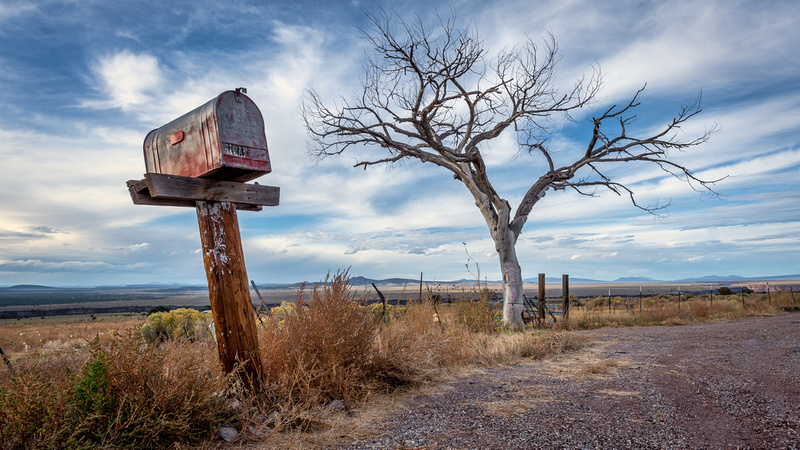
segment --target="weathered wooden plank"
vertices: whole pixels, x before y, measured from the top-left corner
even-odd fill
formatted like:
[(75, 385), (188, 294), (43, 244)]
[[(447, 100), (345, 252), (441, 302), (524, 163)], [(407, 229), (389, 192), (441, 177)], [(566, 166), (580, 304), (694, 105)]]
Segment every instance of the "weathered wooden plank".
[(239, 227), (235, 209), (231, 203), (198, 201), (196, 205), (204, 262), (208, 280), (209, 294), (214, 321), (219, 355), (225, 371), (231, 373), (240, 363), (244, 372), (244, 381), (251, 387), (258, 387), (263, 367), (258, 342), (253, 307), (250, 296)]
[(170, 206), (195, 207), (197, 201), (193, 200), (187, 200), (163, 198), (158, 198), (158, 199), (151, 197), (144, 180), (130, 180), (127, 182), (130, 195), (134, 204), (139, 205)]
[[(144, 179), (140, 180), (129, 180), (127, 183), (132, 200), (134, 204), (162, 206), (195, 207), (197, 194), (185, 198), (166, 195), (156, 197), (151, 194), (150, 187), (151, 182), (148, 181), (148, 176), (155, 175), (159, 179), (162, 175), (157, 174), (146, 174)], [(252, 203), (248, 202), (233, 202), (237, 210), (261, 211), (264, 201), (277, 205), (279, 194), (279, 188), (269, 186), (253, 185), (245, 185), (248, 186), (254, 186), (256, 190), (262, 188), (266, 188), (266, 194), (261, 193), (262, 201)], [(211, 197), (212, 199), (216, 196), (226, 199), (226, 195), (217, 195), (216, 192), (220, 189), (225, 189), (213, 185), (216, 180), (211, 180), (212, 187), (209, 192), (201, 195), (203, 197)], [(192, 180), (192, 178), (182, 177), (177, 177)], [(229, 182), (242, 185), (245, 183)], [(201, 185), (207, 183), (201, 180)], [(158, 187), (164, 187), (157, 182)], [(167, 177), (176, 177), (172, 176), (167, 175)]]
[(235, 181), (226, 181), (203, 178), (196, 178), (162, 174), (147, 173), (144, 180), (148, 188), (151, 198), (171, 198), (226, 202), (268, 206), (275, 206), (279, 205), (280, 187), (244, 183)]

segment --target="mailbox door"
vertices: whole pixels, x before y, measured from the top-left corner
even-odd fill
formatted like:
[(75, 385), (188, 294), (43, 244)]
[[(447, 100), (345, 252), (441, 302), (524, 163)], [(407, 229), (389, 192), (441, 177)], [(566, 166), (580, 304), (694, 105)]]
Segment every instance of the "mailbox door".
[(227, 91), (218, 97), (216, 107), (216, 114), (220, 144), (219, 163), (219, 169), (217, 173), (211, 176), (246, 181), (272, 171), (266, 138), (264, 131), (264, 121), (259, 109), (251, 99), (245, 95), (234, 91)]

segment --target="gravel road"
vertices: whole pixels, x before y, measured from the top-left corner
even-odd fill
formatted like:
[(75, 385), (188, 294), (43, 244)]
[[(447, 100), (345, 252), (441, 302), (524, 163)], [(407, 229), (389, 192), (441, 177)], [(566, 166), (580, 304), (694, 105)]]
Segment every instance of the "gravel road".
[[(580, 332), (596, 339), (595, 346), (551, 360), (489, 370), (450, 382), (433, 392), (398, 400), (390, 413), (381, 416), (371, 432), (357, 438), (342, 436), (335, 448), (428, 448), (432, 449), (467, 448), (494, 449), (527, 448), (800, 448), (800, 312), (770, 317), (668, 327), (617, 328)], [(355, 415), (369, 413), (367, 408)]]

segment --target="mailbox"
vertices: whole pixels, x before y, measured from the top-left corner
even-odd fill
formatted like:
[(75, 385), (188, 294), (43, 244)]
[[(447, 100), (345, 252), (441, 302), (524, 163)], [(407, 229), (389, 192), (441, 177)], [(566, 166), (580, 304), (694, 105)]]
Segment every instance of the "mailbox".
[(234, 91), (226, 91), (205, 104), (149, 133), (144, 140), (144, 157), (147, 172), (192, 177), (202, 177), (241, 182), (252, 180), (271, 171), (263, 117), (254, 102), (245, 95), (247, 89), (239, 88)]

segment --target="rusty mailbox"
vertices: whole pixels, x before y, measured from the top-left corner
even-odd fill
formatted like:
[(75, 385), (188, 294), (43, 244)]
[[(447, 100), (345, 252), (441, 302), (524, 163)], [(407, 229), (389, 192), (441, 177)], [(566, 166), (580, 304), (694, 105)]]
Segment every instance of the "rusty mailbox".
[(149, 133), (144, 140), (144, 158), (147, 172), (192, 177), (203, 177), (224, 180), (245, 182), (271, 172), (271, 168), (265, 132), (264, 121), (259, 109), (251, 99), (245, 95), (247, 89), (239, 88), (234, 91), (226, 91), (203, 105)]

